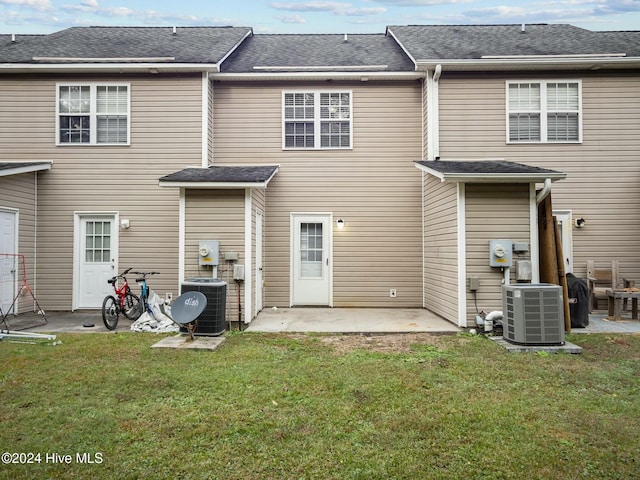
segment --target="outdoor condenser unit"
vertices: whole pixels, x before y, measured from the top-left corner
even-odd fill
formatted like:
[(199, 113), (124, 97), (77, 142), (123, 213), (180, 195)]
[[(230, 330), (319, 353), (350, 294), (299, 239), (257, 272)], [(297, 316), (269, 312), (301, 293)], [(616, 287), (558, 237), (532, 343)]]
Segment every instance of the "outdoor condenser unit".
[[(182, 283), (181, 289), (182, 293), (193, 291), (198, 291), (204, 294), (207, 299), (207, 305), (202, 314), (198, 317), (196, 329), (193, 335), (200, 336), (217, 336), (223, 334), (226, 329), (226, 298), (227, 282), (213, 278), (201, 277), (199, 278), (191, 278)], [(186, 328), (182, 327), (179, 331), (186, 334)]]
[(562, 289), (559, 285), (545, 284), (516, 284), (502, 286), (503, 314), (503, 339), (516, 344), (529, 345), (561, 345), (565, 344), (564, 333), (564, 311)]

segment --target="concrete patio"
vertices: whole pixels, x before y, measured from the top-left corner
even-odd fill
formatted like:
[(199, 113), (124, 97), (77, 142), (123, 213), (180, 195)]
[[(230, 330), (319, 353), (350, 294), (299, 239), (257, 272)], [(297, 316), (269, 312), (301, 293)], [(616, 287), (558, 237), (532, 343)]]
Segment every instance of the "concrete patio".
[[(248, 332), (307, 332), (330, 333), (414, 333), (418, 332), (439, 333), (454, 333), (462, 330), (453, 324), (424, 309), (341, 308), (280, 308), (263, 310), (249, 325), (244, 326)], [(61, 333), (65, 332), (80, 333), (109, 333), (104, 325), (99, 311), (77, 311), (75, 312), (50, 312), (46, 314), (46, 323), (36, 313), (27, 313), (16, 316), (10, 315), (7, 319), (8, 329), (12, 331), (30, 331), (40, 333)], [(589, 327), (572, 329), (572, 333), (640, 333), (640, 321), (628, 319), (617, 321), (608, 321), (603, 310), (590, 315)], [(121, 317), (116, 332), (130, 331), (131, 321)], [(5, 323), (0, 323), (0, 330), (7, 330)]]

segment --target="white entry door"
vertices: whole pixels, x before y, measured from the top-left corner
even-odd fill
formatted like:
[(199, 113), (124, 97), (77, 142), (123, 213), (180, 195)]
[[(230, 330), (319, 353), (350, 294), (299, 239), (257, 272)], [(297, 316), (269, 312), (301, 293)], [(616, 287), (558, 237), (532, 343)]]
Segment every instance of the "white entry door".
[(553, 214), (556, 217), (561, 234), (565, 273), (573, 273), (572, 242), (572, 230), (573, 226), (572, 221), (572, 215), (571, 211), (554, 211)]
[(331, 276), (330, 260), (331, 256), (331, 215), (293, 215), (292, 220), (292, 296), (292, 304), (300, 306), (308, 305), (321, 306), (330, 306)]
[(78, 264), (79, 270), (77, 279), (78, 285), (78, 308), (100, 308), (105, 296), (114, 291), (106, 281), (115, 274), (117, 247), (117, 233), (115, 216), (91, 215), (93, 216), (81, 216), (79, 224), (78, 253)]
[(256, 230), (255, 234), (256, 250), (256, 256), (255, 260), (256, 264), (255, 285), (256, 285), (255, 292), (255, 310), (254, 314), (257, 315), (263, 308), (263, 215), (260, 213), (256, 213)]
[[(15, 255), (16, 253), (16, 241), (17, 217), (16, 213), (12, 211), (0, 210), (0, 305), (3, 314), (11, 313), (15, 313), (15, 307), (9, 312), (12, 303), (15, 296), (17, 281), (17, 269), (18, 267)], [(1, 254), (10, 254), (10, 256), (4, 256)]]

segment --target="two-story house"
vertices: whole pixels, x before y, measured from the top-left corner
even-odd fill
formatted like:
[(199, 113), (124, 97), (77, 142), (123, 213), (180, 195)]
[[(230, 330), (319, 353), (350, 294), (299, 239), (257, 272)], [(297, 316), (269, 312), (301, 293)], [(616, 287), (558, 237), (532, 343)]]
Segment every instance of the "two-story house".
[[(567, 268), (584, 277), (586, 259), (619, 259), (626, 276), (640, 278), (637, 250), (640, 88), (637, 32), (593, 32), (565, 25), (497, 26), (395, 26), (378, 35), (254, 35), (249, 28), (75, 28), (45, 36), (0, 36), (0, 216), (11, 232), (0, 250), (25, 253), (30, 279), (44, 308), (63, 310), (99, 307), (112, 272), (129, 267), (163, 272), (151, 284), (159, 294), (178, 291), (182, 282), (191, 277), (218, 277), (228, 282), (229, 320), (236, 320), (238, 298), (248, 322), (265, 306), (424, 307), (463, 327), (473, 322), (476, 302), (484, 311), (500, 307), (500, 285), (514, 273), (489, 267), (489, 241), (496, 238), (515, 240), (533, 265), (532, 280), (538, 280), (537, 200), (549, 191), (565, 237)], [(218, 241), (220, 253), (217, 266), (200, 266), (202, 242)], [(244, 265), (244, 283), (233, 282), (233, 264)], [(467, 282), (472, 275), (481, 281), (475, 299)], [(572, 226), (577, 217), (586, 220), (582, 229)]]
[[(638, 230), (640, 222), (640, 32), (594, 32), (567, 25), (535, 25), (439, 26), (390, 26), (387, 33), (397, 39), (413, 60), (417, 70), (426, 72), (424, 84), (425, 161), (417, 164), (424, 174), (425, 226), (424, 230), (425, 306), (462, 326), (473, 319), (476, 309), (501, 309), (500, 287), (504, 280), (503, 269), (490, 267), (490, 239), (507, 239), (530, 246), (522, 256), (532, 258), (533, 282), (538, 281), (540, 260), (536, 189), (543, 187), (542, 178), (550, 179), (553, 209), (561, 227), (565, 270), (585, 279), (587, 260), (620, 261), (621, 276), (640, 280), (640, 264)], [(529, 172), (513, 171), (498, 164), (473, 162), (495, 158), (533, 167)], [(471, 276), (479, 280), (480, 287), (475, 294), (468, 289)]]

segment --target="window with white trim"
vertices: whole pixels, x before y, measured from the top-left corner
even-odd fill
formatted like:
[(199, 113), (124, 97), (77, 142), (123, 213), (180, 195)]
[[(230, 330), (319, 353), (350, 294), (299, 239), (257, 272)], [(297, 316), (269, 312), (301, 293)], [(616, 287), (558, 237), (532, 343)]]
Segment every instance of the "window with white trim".
[(352, 92), (336, 91), (302, 91), (300, 92), (283, 92), (283, 149), (350, 149), (352, 145)]
[(507, 110), (508, 124), (507, 141), (511, 143), (578, 143), (582, 141), (581, 128), (581, 81), (536, 81), (534, 82), (507, 82)]
[(90, 145), (114, 145), (129, 144), (130, 89), (128, 84), (57, 84), (57, 145), (73, 145), (77, 144)]

